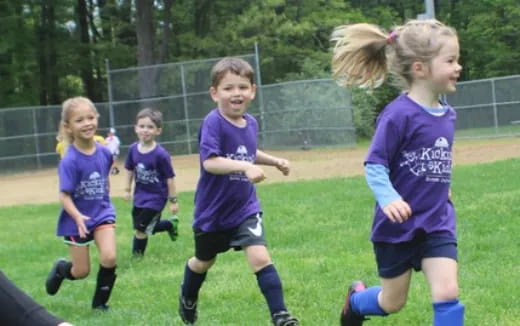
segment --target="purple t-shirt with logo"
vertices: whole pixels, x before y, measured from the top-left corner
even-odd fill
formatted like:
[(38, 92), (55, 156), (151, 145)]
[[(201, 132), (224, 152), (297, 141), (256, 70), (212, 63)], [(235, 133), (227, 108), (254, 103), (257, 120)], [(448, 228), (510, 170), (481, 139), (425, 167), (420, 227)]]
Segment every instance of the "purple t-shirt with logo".
[(147, 153), (141, 153), (138, 149), (138, 142), (131, 144), (129, 149), (125, 164), (126, 169), (134, 172), (135, 187), (134, 192), (134, 206), (140, 208), (146, 208), (158, 211), (162, 211), (167, 201), (169, 193), (167, 182), (168, 178), (173, 178), (175, 174), (172, 166), (171, 157), (167, 150), (159, 144), (151, 151)]
[[(72, 145), (70, 146), (62, 160), (60, 161), (58, 169), (59, 177), (59, 190), (70, 195), (77, 209), (84, 215), (91, 219), (84, 221), (90, 233), (100, 224), (106, 221), (115, 221), (115, 211), (109, 197), (109, 174), (113, 160), (112, 155), (108, 149), (102, 145), (96, 142), (96, 149), (94, 153), (89, 155), (83, 153), (79, 151)], [(57, 236), (75, 236), (79, 235), (76, 224), (70, 215), (62, 208), (58, 221)]]
[(371, 241), (377, 241), (395, 243), (411, 240), (417, 232), (433, 233), (452, 238), (456, 238), (456, 218), (454, 208), (448, 196), (451, 179), (452, 161), (452, 149), (454, 138), (456, 114), (451, 106), (443, 116), (435, 116), (428, 113), (418, 104), (409, 98), (406, 94), (402, 94), (389, 104), (380, 115), (377, 120), (376, 129), (365, 163), (382, 164), (390, 170), (390, 179), (394, 187), (401, 196), (410, 206), (412, 210), (412, 215), (404, 224), (392, 223), (384, 214), (381, 208), (376, 204), (374, 221), (372, 227)]
[(245, 113), (246, 127), (237, 127), (224, 118), (217, 109), (213, 109), (205, 118), (199, 130), (199, 149), (201, 169), (201, 173), (196, 190), (194, 220), (193, 226), (207, 232), (225, 230), (238, 226), (249, 216), (257, 213), (261, 210), (254, 185), (248, 180), (244, 173), (233, 173), (225, 175), (217, 175), (209, 173), (203, 168), (202, 164), (206, 159), (216, 156), (243, 161), (254, 162), (256, 157), (258, 124), (254, 117), (249, 114)]

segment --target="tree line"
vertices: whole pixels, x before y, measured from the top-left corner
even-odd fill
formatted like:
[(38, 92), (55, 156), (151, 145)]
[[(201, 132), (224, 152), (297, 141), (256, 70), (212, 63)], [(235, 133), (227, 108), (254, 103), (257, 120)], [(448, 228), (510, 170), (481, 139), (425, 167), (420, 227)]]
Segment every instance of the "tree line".
[[(108, 59), (113, 68), (120, 68), (251, 53), (255, 42), (260, 46), (262, 83), (328, 77), (330, 69), (330, 33), (335, 26), (348, 23), (367, 22), (378, 24), (389, 30), (394, 26), (414, 18), (425, 10), (423, 0), (38, 0), (0, 1), (0, 108), (22, 106), (59, 104), (67, 97), (80, 94), (87, 96), (96, 102), (107, 101), (105, 60)], [(460, 39), (463, 70), (461, 81), (520, 73), (520, 7), (517, 0), (438, 0), (434, 3), (437, 19), (457, 29)]]

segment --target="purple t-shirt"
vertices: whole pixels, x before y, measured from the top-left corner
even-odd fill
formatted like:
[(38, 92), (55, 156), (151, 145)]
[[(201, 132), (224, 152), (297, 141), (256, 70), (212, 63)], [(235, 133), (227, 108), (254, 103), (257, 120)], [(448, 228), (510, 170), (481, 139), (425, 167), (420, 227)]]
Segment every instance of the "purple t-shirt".
[(158, 211), (162, 211), (167, 201), (169, 193), (167, 182), (168, 178), (173, 178), (175, 175), (172, 165), (171, 157), (167, 150), (159, 144), (151, 151), (147, 153), (141, 153), (138, 149), (138, 142), (131, 144), (129, 149), (125, 164), (126, 169), (134, 172), (135, 187), (134, 192), (134, 206), (140, 208), (146, 208)]
[(260, 212), (260, 204), (257, 198), (255, 187), (247, 178), (244, 173), (233, 173), (225, 175), (217, 175), (207, 172), (202, 165), (205, 160), (214, 156), (218, 156), (236, 160), (254, 162), (256, 157), (258, 124), (254, 117), (246, 113), (244, 117), (247, 126), (241, 128), (234, 125), (225, 119), (218, 110), (214, 108), (205, 118), (200, 128), (199, 135), (199, 148), (201, 172), (195, 195), (195, 209), (193, 226), (207, 232), (225, 230), (238, 226), (250, 215)]
[[(84, 221), (90, 233), (100, 224), (106, 221), (115, 221), (115, 211), (109, 197), (109, 174), (113, 160), (112, 155), (108, 149), (102, 145), (96, 142), (96, 149), (94, 153), (89, 155), (80, 152), (72, 145), (70, 146), (62, 160), (60, 161), (58, 169), (59, 177), (59, 190), (70, 195), (77, 209), (84, 215), (91, 219)], [(70, 215), (62, 208), (58, 221), (57, 236), (75, 236), (79, 235), (76, 224)]]
[(443, 116), (435, 116), (428, 113), (418, 104), (409, 98), (406, 94), (402, 94), (389, 104), (380, 115), (377, 120), (376, 129), (365, 163), (382, 164), (390, 170), (390, 179), (394, 187), (401, 196), (410, 206), (412, 210), (412, 215), (404, 224), (392, 223), (384, 214), (381, 208), (376, 204), (374, 221), (372, 227), (371, 241), (377, 241), (395, 243), (411, 240), (417, 232), (434, 233), (447, 237), (456, 238), (456, 218), (454, 208), (448, 196), (451, 179), (452, 159), (452, 148), (454, 137), (456, 114), (451, 106)]

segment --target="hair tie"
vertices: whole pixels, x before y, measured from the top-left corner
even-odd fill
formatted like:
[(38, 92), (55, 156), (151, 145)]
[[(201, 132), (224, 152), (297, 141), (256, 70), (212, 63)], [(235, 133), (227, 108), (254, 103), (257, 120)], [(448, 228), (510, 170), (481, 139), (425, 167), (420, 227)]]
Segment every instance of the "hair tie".
[(388, 36), (386, 41), (389, 45), (393, 43), (397, 37), (397, 33), (394, 31), (392, 31)]

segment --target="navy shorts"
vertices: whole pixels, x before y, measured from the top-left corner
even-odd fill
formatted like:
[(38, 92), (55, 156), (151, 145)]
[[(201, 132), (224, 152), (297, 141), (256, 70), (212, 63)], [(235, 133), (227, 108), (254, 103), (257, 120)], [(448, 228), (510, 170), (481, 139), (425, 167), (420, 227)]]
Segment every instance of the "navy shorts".
[(262, 222), (262, 217), (261, 212), (248, 217), (237, 227), (228, 230), (212, 232), (205, 232), (199, 229), (194, 229), (195, 247), (195, 257), (200, 260), (205, 261), (209, 261), (216, 257), (218, 253), (225, 252), (230, 249), (240, 250), (244, 247), (255, 245), (266, 245), (266, 244)]
[(394, 278), (401, 275), (412, 268), (416, 271), (420, 271), (423, 258), (444, 257), (457, 260), (457, 243), (456, 239), (441, 236), (433, 234), (424, 234), (415, 237), (412, 241), (397, 243), (375, 242), (373, 244), (378, 269), (378, 273), (381, 278)]
[(85, 238), (81, 238), (79, 235), (73, 236), (64, 236), (64, 243), (71, 245), (82, 247), (88, 246), (92, 243), (94, 242), (94, 232), (100, 229), (108, 227), (112, 227), (115, 228), (115, 221), (111, 220), (108, 220), (103, 222), (95, 227), (94, 231), (87, 234)]

